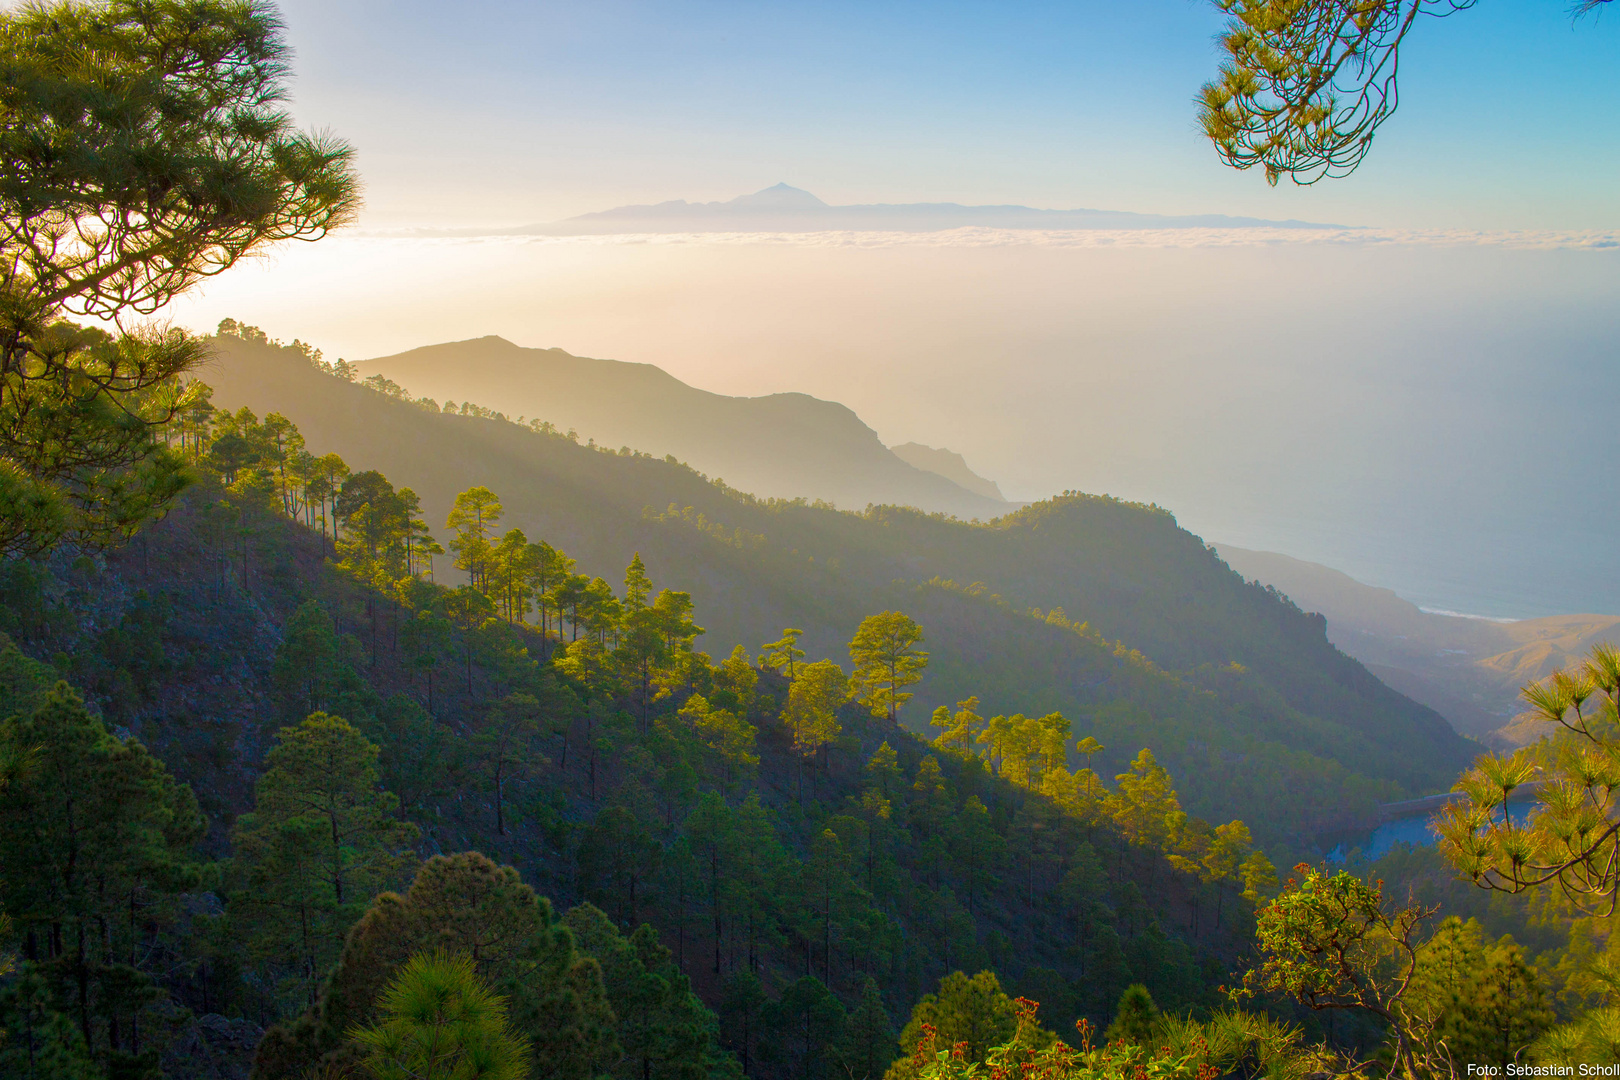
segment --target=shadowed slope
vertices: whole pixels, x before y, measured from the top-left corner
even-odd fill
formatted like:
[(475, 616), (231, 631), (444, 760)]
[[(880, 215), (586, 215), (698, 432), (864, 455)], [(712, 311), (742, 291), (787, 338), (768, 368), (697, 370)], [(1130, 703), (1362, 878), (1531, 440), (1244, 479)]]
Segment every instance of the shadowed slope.
[[(582, 571), (616, 580), (633, 553), (640, 551), (655, 582), (692, 591), (712, 655), (774, 639), (784, 626), (803, 627), (810, 655), (839, 658), (863, 615), (892, 608), (912, 611), (928, 631), (934, 666), (902, 718), (920, 728), (932, 707), (974, 692), (996, 713), (1062, 711), (1109, 747), (1095, 765), (1107, 774), (1147, 744), (1175, 771), (1196, 812), (1215, 818), (1246, 817), (1262, 836), (1300, 848), (1324, 818), (1448, 786), (1472, 753), (1439, 716), (1392, 691), (1327, 642), (1321, 617), (1304, 614), (1273, 591), (1246, 583), (1162, 509), (1070, 494), (980, 526), (890, 506), (855, 514), (799, 503), (765, 503), (708, 482), (683, 465), (641, 455), (603, 452), (497, 420), (433, 413), (327, 375), (283, 351), (227, 340), (210, 380), (219, 405), (281, 412), (298, 424), (313, 451), (336, 451), (418, 491), (429, 524), (438, 528), (458, 491), (483, 483), (502, 496), (505, 526), (548, 540), (579, 559)], [(1062, 607), (1069, 617), (1028, 614)]]

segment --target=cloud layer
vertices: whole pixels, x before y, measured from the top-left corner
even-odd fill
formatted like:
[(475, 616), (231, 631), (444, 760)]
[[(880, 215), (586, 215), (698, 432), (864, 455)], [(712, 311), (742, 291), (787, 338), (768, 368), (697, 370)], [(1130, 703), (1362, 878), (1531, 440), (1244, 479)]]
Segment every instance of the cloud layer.
[(1019, 247), (1073, 249), (1146, 248), (1257, 248), (1295, 246), (1474, 246), (1543, 250), (1599, 250), (1620, 248), (1620, 230), (1506, 230), (1255, 227), (1228, 228), (1104, 229), (1053, 230), (964, 227), (930, 232), (863, 230), (694, 232), (654, 232), (567, 236), (540, 236), (516, 233), (458, 235), (432, 231), (366, 230), (352, 235), (372, 240), (437, 244), (515, 244), (547, 247), (698, 246), (733, 247), (747, 245), (866, 249), (905, 247), (924, 248), (996, 248)]

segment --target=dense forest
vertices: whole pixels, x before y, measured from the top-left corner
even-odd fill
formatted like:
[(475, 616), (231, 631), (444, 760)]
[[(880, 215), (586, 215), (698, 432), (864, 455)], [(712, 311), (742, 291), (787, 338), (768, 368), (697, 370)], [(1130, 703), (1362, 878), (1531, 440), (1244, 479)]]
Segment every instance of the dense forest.
[[(190, 1069), (209, 1043), (176, 1009), (267, 1029), (256, 1076), (294, 1075), (352, 1049), (345, 1032), (366, 1010), (329, 1017), (369, 925), (460, 896), (502, 926), (516, 903), (536, 929), (569, 925), (577, 955), (597, 960), (607, 981), (579, 1006), (599, 1018), (629, 1012), (617, 964), (659, 983), (657, 1050), (620, 1018), (576, 1064), (586, 1076), (620, 1053), (630, 1073), (742, 1068), (752, 1075), (821, 1075), (861, 1047), (879, 1073), (896, 1057), (898, 1021), (950, 971), (995, 969), (1010, 991), (1040, 998), (1050, 1023), (1107, 1022), (1124, 987), (1142, 982), (1165, 1007), (1210, 1006), (1252, 924), (1252, 902), (1276, 879), (1242, 821), (1211, 825), (1182, 811), (1170, 776), (1146, 748), (1111, 782), (1068, 759), (1104, 749), (1058, 712), (1026, 717), (968, 696), (923, 720), (929, 740), (897, 723), (929, 667), (927, 628), (900, 611), (872, 612), (848, 644), (848, 664), (806, 660), (797, 629), (716, 660), (695, 647), (703, 632), (689, 594), (656, 585), (635, 557), (618, 585), (579, 573), (564, 551), (503, 526), (499, 495), (476, 486), (457, 497), (440, 545), (424, 522), (416, 494), (333, 454), (316, 455), (284, 416), (214, 410), (201, 390), (170, 436), (198, 479), (166, 519), (117, 551), (9, 562), (3, 586), (6, 739), (19, 747), (53, 724), (78, 732), (6, 794), (5, 898), (23, 958), (72, 991), (56, 1006), (99, 1062)], [(933, 584), (916, 597), (930, 615), (970, 605), (993, 618), (1030, 620), (964, 591)], [(529, 987), (537, 958), (480, 960), (481, 972)], [(500, 931), (428, 922), (415, 931), (424, 943)], [(432, 582), (433, 566), (456, 565), (469, 583), (453, 588)], [(1111, 657), (1083, 628), (1062, 628)]]
[[(163, 436), (193, 480), (163, 519), (109, 551), (63, 549), (6, 562), (0, 584), (1, 749), (34, 756), (0, 795), (0, 896), (26, 976), (8, 992), (5, 1015), (72, 1058), (52, 1075), (299, 1077), (357, 1067), (398, 972), (451, 979), (428, 960), (471, 957), (462, 977), (494, 987), (543, 1076), (913, 1076), (939, 1030), (987, 1030), (968, 1055), (984, 1061), (999, 1041), (1052, 1053), (1055, 1028), (1122, 1048), (1133, 1023), (1179, 1045), (1226, 1038), (1225, 1068), (1292, 1073), (1316, 1067), (1301, 1038), (1373, 1048), (1384, 1027), (1363, 1017), (1327, 1024), (1268, 995), (1272, 1013), (1232, 1011), (1225, 992), (1252, 962), (1256, 909), (1280, 884), (1244, 820), (1208, 821), (1188, 811), (1159, 752), (1234, 708), (1244, 671), (1178, 675), (1058, 610), (1021, 610), (986, 587), (932, 578), (877, 590), (838, 657), (812, 657), (792, 626), (717, 658), (704, 651), (706, 612), (633, 553), (615, 582), (584, 572), (565, 550), (509, 524), (501, 493), (476, 485), (455, 494), (441, 529), (430, 527), (418, 493), (307, 441), (286, 415), (217, 407), (199, 382)], [(1592, 996), (1578, 972), (1600, 938), (1563, 913), (1458, 885), (1439, 856), (1407, 850), (1366, 868), (1476, 921), (1445, 925), (1478, 967), (1515, 972), (1536, 1001)], [(770, 562), (769, 544), (681, 510), (645, 515), (647, 526)], [(263, 342), (331, 385), (396, 409), (428, 410), (380, 380), (359, 387), (307, 345)], [(1231, 803), (1265, 808), (1267, 772), (1301, 760), (1275, 752), (1271, 760), (1230, 757), (1219, 782)], [(1058, 685), (1107, 682), (1112, 697), (1079, 711), (1012, 711), (1002, 701), (1041, 701), (1038, 671)], [(690, 477), (684, 466), (587, 447), (535, 423), (521, 437)], [(1254, 707), (1225, 722), (1251, 738), (1263, 713)], [(1104, 510), (1162, 521), (1162, 512), (1103, 502)], [(940, 682), (950, 702), (929, 709), (919, 691)], [(1081, 496), (1020, 514), (1036, 523)]]
[[(307, 345), (276, 347), (257, 332), (227, 325), (204, 372), (219, 407), (278, 413), (296, 424), (311, 444), (374, 468), (419, 494), (426, 521), (443, 522), (461, 491), (481, 485), (501, 494), (505, 522), (565, 550), (592, 575), (615, 581), (638, 551), (652, 575), (692, 593), (714, 655), (775, 638), (783, 625), (804, 629), (801, 645), (812, 658), (841, 658), (860, 620), (875, 610), (902, 609), (927, 627), (932, 666), (904, 723), (925, 736), (932, 710), (976, 695), (999, 710), (1040, 716), (1058, 710), (1107, 748), (1094, 760), (1103, 776), (1122, 772), (1144, 745), (1172, 772), (1189, 811), (1210, 820), (1242, 818), (1280, 859), (1316, 856), (1322, 830), (1373, 815), (1377, 804), (1442, 791), (1478, 750), (1431, 711), (1395, 693), (1327, 642), (1324, 623), (1258, 583), (1244, 581), (1163, 509), (1070, 492), (986, 524), (886, 506), (851, 512), (799, 501), (759, 500), (702, 477), (678, 461), (595, 445), (538, 420), (507, 419), (476, 403), (425, 402), (380, 377), (351, 384), (309, 361)], [(459, 571), (441, 563), (440, 578), (459, 581)]]

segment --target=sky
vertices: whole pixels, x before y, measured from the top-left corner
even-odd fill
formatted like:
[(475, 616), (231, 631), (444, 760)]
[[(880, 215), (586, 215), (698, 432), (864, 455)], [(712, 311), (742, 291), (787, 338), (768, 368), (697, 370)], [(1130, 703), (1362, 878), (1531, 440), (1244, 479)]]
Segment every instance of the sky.
[[(368, 203), (358, 228), (314, 245), (294, 245), (219, 278), (165, 314), (201, 330), (227, 315), (354, 360), (494, 332), (521, 344), (658, 365), (697, 387), (736, 395), (798, 390), (849, 404), (890, 444), (912, 440), (956, 450), (1016, 499), (1076, 488), (1160, 503), (1205, 538), (1318, 560), (1433, 607), (1505, 617), (1620, 608), (1620, 587), (1603, 575), (1620, 519), (1599, 492), (1620, 452), (1620, 326), (1611, 310), (1620, 278), (1620, 21), (1599, 17), (1573, 23), (1560, 0), (1498, 0), (1418, 26), (1403, 53), (1402, 106), (1354, 177), (1303, 188), (1225, 169), (1195, 130), (1192, 97), (1216, 64), (1217, 12), (1195, 0), (1041, 3), (440, 3), (289, 0), (281, 5), (296, 53), (293, 109), (302, 123), (334, 130), (356, 145)], [(858, 234), (460, 239), (416, 231), (525, 225), (629, 203), (726, 199), (784, 181), (836, 203), (940, 201), (1288, 218), (1364, 227), (1355, 233), (1098, 234), (966, 232), (920, 236)]]
[(534, 222), (632, 202), (727, 198), (784, 180), (833, 202), (954, 201), (1175, 212), (1216, 212), (1405, 227), (1580, 228), (1620, 226), (1614, 179), (1619, 163), (1620, 20), (1600, 14), (1574, 23), (1563, 0), (1490, 0), (1445, 19), (1423, 18), (1403, 49), (1401, 109), (1366, 166), (1352, 179), (1310, 189), (1268, 189), (1257, 175), (1224, 169), (1195, 132), (1192, 99), (1216, 67), (1219, 12), (1204, 0), (922, 2), (524, 2), (395, 0), (284, 0), (281, 6), (297, 56), (296, 113), (307, 124), (332, 128), (357, 144), (369, 191), (368, 225)]

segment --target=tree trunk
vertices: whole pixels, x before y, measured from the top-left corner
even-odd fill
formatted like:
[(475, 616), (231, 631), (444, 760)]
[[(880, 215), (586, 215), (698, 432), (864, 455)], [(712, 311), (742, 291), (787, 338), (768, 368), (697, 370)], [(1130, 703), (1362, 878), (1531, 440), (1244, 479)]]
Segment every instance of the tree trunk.
[(495, 797), (497, 820), (497, 834), (505, 837), (506, 833), (504, 826), (503, 784), (504, 762), (498, 762), (495, 775)]

